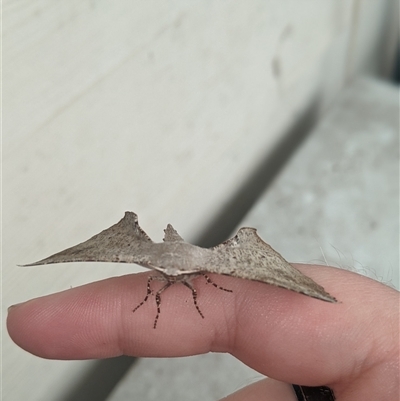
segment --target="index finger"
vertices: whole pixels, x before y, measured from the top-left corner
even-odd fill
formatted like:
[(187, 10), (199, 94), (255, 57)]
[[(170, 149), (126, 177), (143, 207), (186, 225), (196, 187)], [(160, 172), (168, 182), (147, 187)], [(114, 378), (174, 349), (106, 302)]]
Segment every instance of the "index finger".
[[(152, 328), (157, 306), (152, 298), (133, 314), (132, 310), (143, 299), (146, 292), (147, 274), (143, 274), (112, 278), (44, 297), (35, 299), (11, 308), (7, 323), (10, 336), (21, 347), (32, 353), (45, 358), (68, 359), (104, 358), (123, 354), (141, 357), (166, 357), (191, 355), (209, 352), (229, 352), (259, 372), (282, 381), (312, 385), (331, 384), (353, 374), (355, 370), (373, 351), (369, 341), (363, 341), (368, 331), (379, 331), (384, 325), (381, 304), (381, 284), (345, 271), (319, 266), (296, 266), (338, 298), (341, 303), (331, 304), (262, 283), (214, 275), (213, 280), (225, 288), (233, 289), (233, 294), (219, 291), (198, 278), (195, 283), (198, 293), (198, 303), (206, 319), (201, 319), (193, 305), (190, 292), (184, 286), (176, 285), (162, 294), (161, 316), (156, 330)], [(382, 338), (380, 352), (392, 342), (386, 341), (388, 333), (373, 333), (373, 338)], [(372, 317), (376, 320), (374, 326), (364, 327)]]

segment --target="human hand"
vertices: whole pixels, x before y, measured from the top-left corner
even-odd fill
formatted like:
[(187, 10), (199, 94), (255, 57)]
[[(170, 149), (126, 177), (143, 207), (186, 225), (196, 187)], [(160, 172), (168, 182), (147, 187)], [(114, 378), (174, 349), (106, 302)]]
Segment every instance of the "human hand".
[[(374, 400), (397, 401), (399, 397), (399, 292), (367, 278), (347, 271), (322, 266), (294, 265), (321, 285), (340, 301), (335, 305), (262, 283), (222, 276), (214, 276), (213, 280), (220, 285), (233, 290), (233, 294), (222, 292), (196, 278), (195, 285), (198, 291), (198, 303), (206, 319), (201, 319), (193, 306), (190, 294), (184, 286), (174, 286), (162, 295), (161, 313), (157, 329), (153, 329), (155, 305), (140, 307), (133, 315), (132, 310), (144, 297), (148, 274), (137, 274), (104, 280), (29, 301), (11, 308), (7, 320), (8, 331), (14, 342), (27, 351), (44, 358), (59, 359), (76, 359), (105, 358), (124, 354), (140, 357), (166, 357), (185, 356), (213, 352), (228, 352), (246, 364), (269, 378), (249, 386), (227, 397), (226, 401), (297, 400), (289, 383), (311, 386), (328, 386), (334, 391), (337, 401), (355, 401)], [(150, 297), (148, 304), (155, 301)]]

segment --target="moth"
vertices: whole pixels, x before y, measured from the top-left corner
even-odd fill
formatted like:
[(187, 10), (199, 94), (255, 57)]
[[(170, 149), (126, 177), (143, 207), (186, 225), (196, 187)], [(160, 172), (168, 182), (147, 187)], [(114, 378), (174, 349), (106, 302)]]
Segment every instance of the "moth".
[[(174, 283), (181, 283), (190, 289), (195, 307), (202, 318), (204, 317), (197, 303), (197, 292), (191, 283), (191, 279), (202, 274), (207, 282), (220, 289), (228, 292), (232, 291), (219, 286), (208, 277), (207, 273), (213, 273), (262, 282), (290, 290), (321, 300), (334, 303), (336, 299), (325, 291), (324, 288), (303, 274), (286, 261), (282, 256), (260, 238), (255, 228), (241, 228), (234, 237), (212, 248), (204, 248), (185, 242), (170, 223), (165, 230), (164, 241), (160, 243), (154, 243), (139, 225), (137, 215), (132, 212), (126, 212), (124, 217), (116, 224), (94, 236), (88, 240), (37, 262), (24, 265), (31, 266), (70, 262), (102, 262), (133, 263), (156, 271), (158, 274), (149, 276), (147, 283), (147, 292), (145, 297), (133, 311), (134, 312), (146, 302), (150, 295), (155, 295), (157, 311), (153, 327), (156, 328), (160, 313), (161, 294)], [(167, 283), (154, 294), (151, 288), (151, 281), (157, 279)]]

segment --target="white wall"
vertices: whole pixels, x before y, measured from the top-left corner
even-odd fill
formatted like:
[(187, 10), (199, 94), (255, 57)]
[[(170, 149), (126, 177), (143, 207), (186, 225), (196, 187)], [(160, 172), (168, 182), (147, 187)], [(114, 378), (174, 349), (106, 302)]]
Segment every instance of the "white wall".
[[(317, 99), (323, 111), (350, 78), (362, 72), (373, 72), (386, 61), (375, 61), (388, 25), (385, 21), (394, 1), (320, 0), (248, 1), (137, 1), (74, 0), (59, 2), (44, 0), (3, 0), (3, 321), (8, 305), (105, 277), (136, 271), (134, 266), (61, 265), (24, 269), (17, 268), (15, 264), (30, 262), (83, 240), (118, 221), (126, 210), (137, 211), (142, 225), (155, 240), (161, 240), (163, 227), (170, 221), (189, 240), (202, 231), (262, 158), (285, 132)], [(3, 332), (3, 399), (56, 400), (87, 369), (90, 362), (63, 362), (42, 360), (19, 350)]]

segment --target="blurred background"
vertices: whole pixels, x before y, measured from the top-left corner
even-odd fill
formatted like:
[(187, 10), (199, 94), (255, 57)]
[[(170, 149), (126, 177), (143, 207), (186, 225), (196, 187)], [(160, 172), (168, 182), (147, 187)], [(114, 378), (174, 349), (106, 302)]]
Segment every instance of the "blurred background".
[[(9, 338), (4, 325), (8, 305), (112, 276), (142, 271), (136, 266), (106, 264), (72, 264), (19, 269), (15, 265), (31, 262), (78, 243), (117, 222), (128, 209), (137, 213), (142, 226), (154, 241), (161, 241), (164, 227), (170, 222), (187, 241), (209, 247), (229, 237), (238, 225), (255, 226), (263, 237), (292, 262), (323, 263), (354, 269), (398, 288), (399, 266), (398, 208), (399, 32), (397, 0), (332, 0), (236, 1), (76, 0), (57, 2), (46, 0), (3, 1), (2, 274), (2, 387), (4, 400), (58, 401), (143, 399), (192, 400), (185, 390), (188, 385), (195, 400), (214, 400), (260, 377), (228, 355), (209, 355), (171, 360), (141, 360), (125, 357), (101, 361), (52, 361), (40, 359), (18, 348)], [(214, 381), (204, 388), (204, 377)]]

